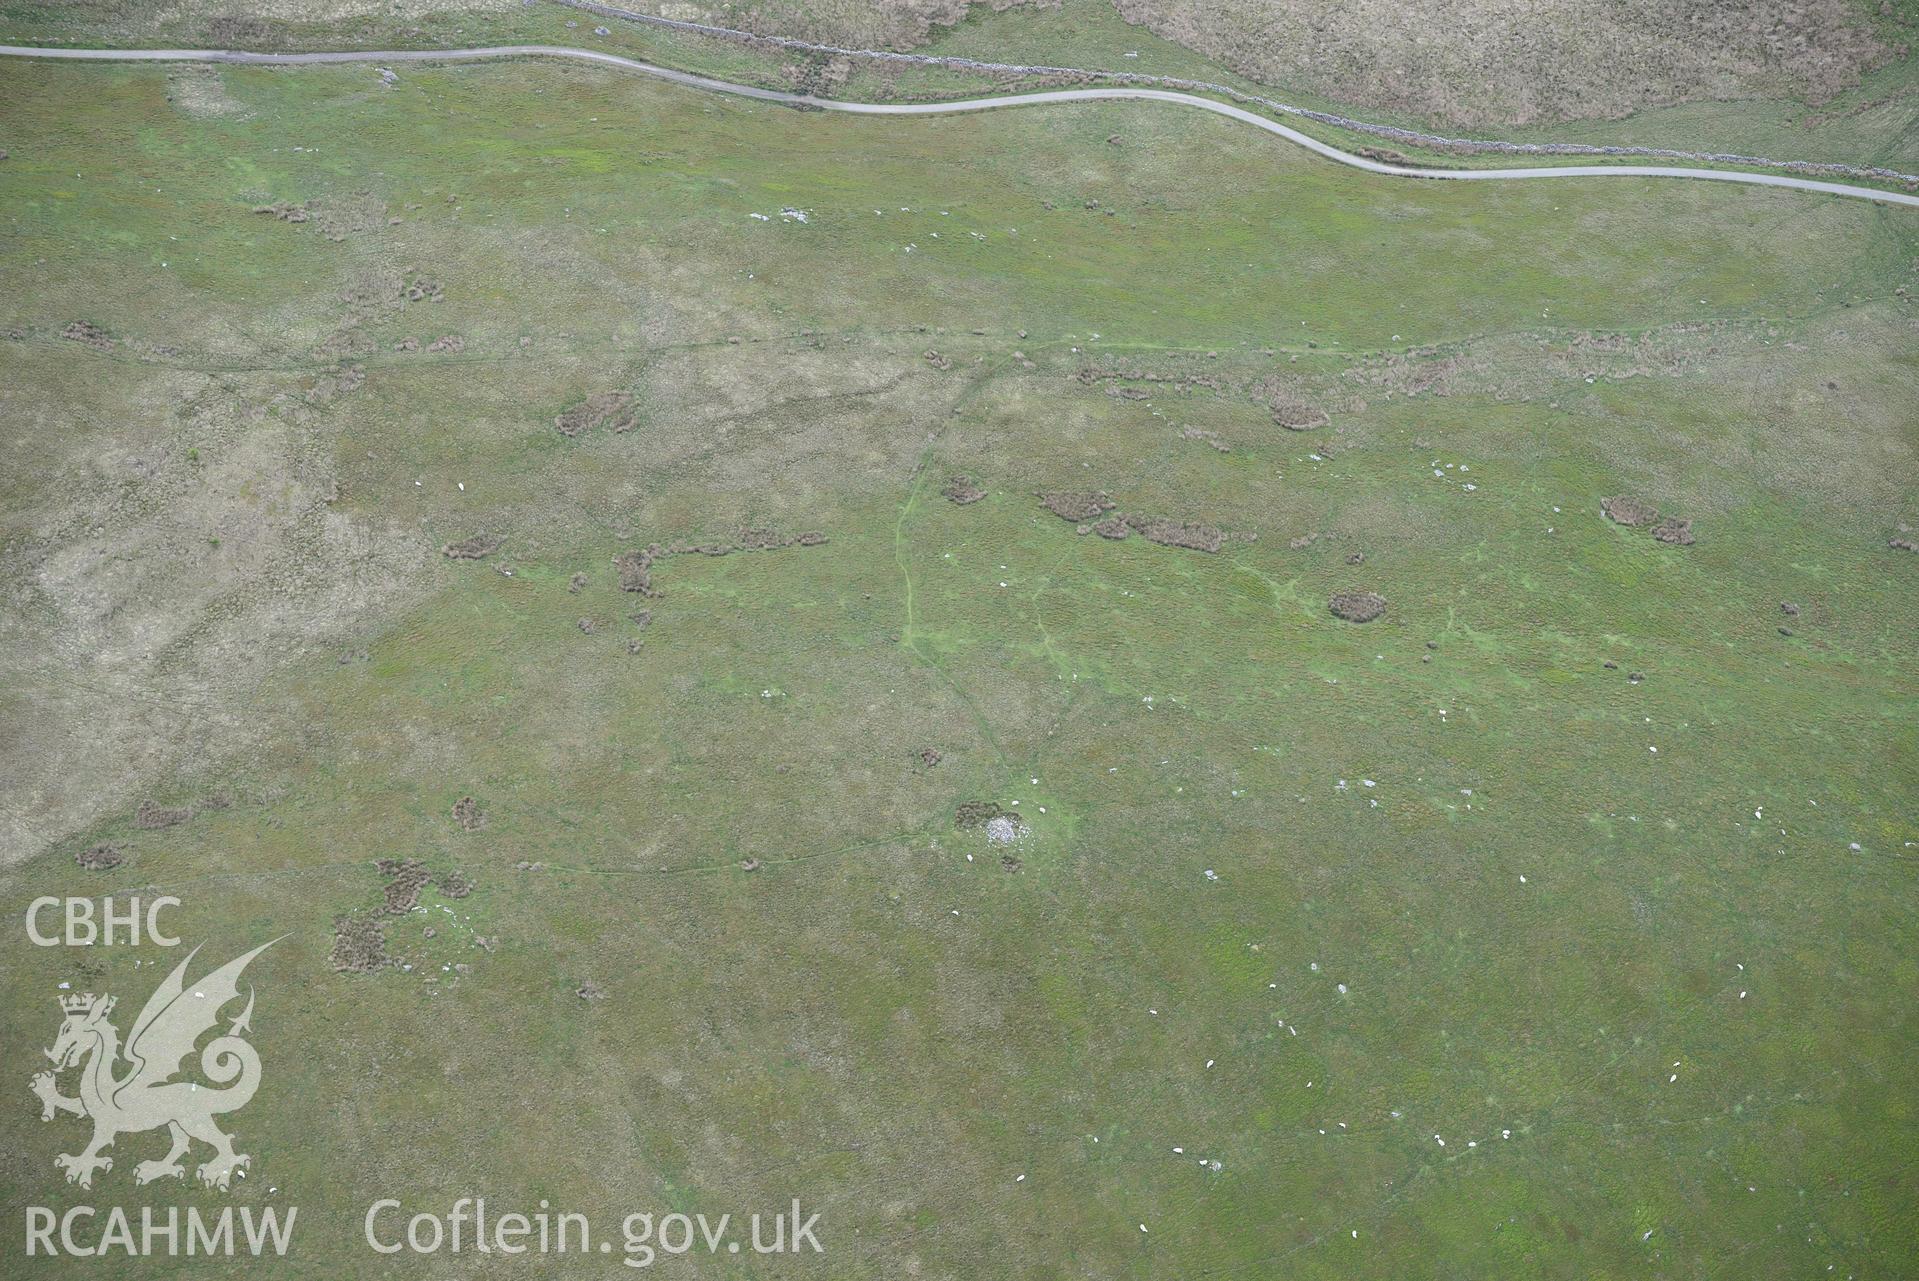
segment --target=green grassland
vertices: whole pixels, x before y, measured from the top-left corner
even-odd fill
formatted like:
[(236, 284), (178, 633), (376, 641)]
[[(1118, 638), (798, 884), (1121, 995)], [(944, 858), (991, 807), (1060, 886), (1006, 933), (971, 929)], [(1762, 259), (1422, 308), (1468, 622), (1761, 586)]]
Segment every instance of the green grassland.
[[(255, 1165), (232, 1195), (130, 1180), (162, 1139), (128, 1135), (91, 1192), (58, 1180), (81, 1123), (42, 1124), (24, 1086), (56, 1028), (58, 983), (120, 993), (126, 1018), (174, 953), (5, 945), (0, 1031), (16, 1105), (0, 1111), (0, 1194), (14, 1235), (23, 1205), (297, 1203), (301, 1231), (275, 1276), (520, 1276), (500, 1257), (376, 1258), (360, 1244), (359, 1217), (381, 1195), (440, 1212), (459, 1195), (593, 1212), (820, 1209), (824, 1258), (662, 1260), (688, 1275), (882, 1277), (1890, 1276), (1919, 1256), (1913, 1177), (1916, 556), (1887, 544), (1914, 512), (1918, 219), (1860, 201), (1672, 182), (1422, 184), (1370, 178), (1189, 110), (1124, 102), (909, 121), (845, 119), (704, 95), (587, 68), (531, 62), (462, 67), (194, 71), (16, 64), (0, 82), (0, 495), (9, 917), (39, 894), (175, 892), (177, 930), (216, 960), (284, 935), (252, 968), (264, 1086), (232, 1124)], [(1033, 496), (1067, 488), (1238, 534), (1215, 553), (1079, 534)], [(337, 917), (378, 918), (386, 858), (475, 882), (384, 920), (391, 965), (363, 975), (330, 968)], [(652, 542), (727, 540), (743, 525), (827, 535), (824, 545), (657, 560), (655, 601), (619, 589), (612, 558)], [(1674, 548), (1599, 515), (1616, 493), (1694, 520), (1697, 543)], [(556, 432), (555, 415), (608, 390), (633, 396), (633, 428)], [(954, 809), (972, 799), (1018, 809), (1017, 869)], [(250, 1264), (102, 1261), (101, 1275), (243, 1275)], [(1319, 431), (1284, 431), (1265, 402), (1277, 387), (1326, 411)], [(1360, 627), (1326, 611), (1341, 588), (1382, 592), (1388, 613)], [(438, 550), (482, 530), (504, 541), (479, 562)], [(164, 829), (135, 823), (144, 799), (196, 812)], [(618, 1260), (572, 1258), (544, 1275), (615, 1276)], [(125, 866), (82, 872), (74, 856), (106, 841)], [(8, 1275), (67, 1276), (75, 1263), (15, 1260)], [(989, 492), (968, 506), (940, 494), (961, 473)], [(314, 201), (300, 224), (253, 210)]]

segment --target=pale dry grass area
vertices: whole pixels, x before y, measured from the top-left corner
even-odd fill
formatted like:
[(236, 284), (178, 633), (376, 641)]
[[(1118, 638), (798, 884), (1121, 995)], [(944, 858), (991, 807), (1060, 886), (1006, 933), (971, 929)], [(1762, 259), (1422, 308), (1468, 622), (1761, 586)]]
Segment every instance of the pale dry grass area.
[(977, 12), (997, 12), (1020, 7), (1058, 7), (1058, 0), (780, 0), (768, 0), (747, 4), (702, 4), (670, 1), (661, 5), (620, 6), (679, 20), (729, 26), (764, 34), (867, 49), (909, 50), (929, 41), (937, 27), (954, 25)]
[(1818, 103), (1856, 84), (1861, 73), (1895, 56), (1860, 6), (1849, 0), (1762, 0), (1741, 4), (1697, 0), (1371, 0), (1115, 0), (1123, 16), (1257, 80), (1305, 87), (1341, 102), (1471, 124), (1527, 124), (1558, 120), (1623, 116), (1642, 109), (1687, 101), (1786, 95)]
[(406, 21), (453, 10), (478, 14), (503, 12), (522, 7), (520, 0), (329, 0), (209, 0), (179, 0), (175, 3), (154, 6), (151, 18), (156, 23), (195, 21), (219, 18), (318, 23), (370, 18)]

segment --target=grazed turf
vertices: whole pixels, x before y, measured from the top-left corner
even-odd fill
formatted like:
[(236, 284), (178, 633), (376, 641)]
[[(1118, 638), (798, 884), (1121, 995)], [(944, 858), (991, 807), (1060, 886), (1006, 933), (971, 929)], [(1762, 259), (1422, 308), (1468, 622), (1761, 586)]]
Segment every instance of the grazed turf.
[[(1217, 123), (1131, 104), (912, 123), (840, 120), (694, 95), (587, 70), (528, 64), (408, 72), (386, 90), (370, 69), (217, 72), (234, 112), (188, 116), (160, 70), (24, 67), (0, 84), (6, 241), (0, 269), (6, 484), (6, 796), (45, 848), (5, 874), (4, 899), (157, 885), (181, 894), (180, 933), (218, 953), (289, 935), (256, 964), (264, 1090), (234, 1124), (257, 1163), (235, 1198), (302, 1206), (295, 1276), (385, 1275), (357, 1234), (376, 1196), (441, 1210), (460, 1194), (592, 1210), (821, 1208), (830, 1276), (1306, 1276), (1899, 1273), (1917, 1248), (1902, 1153), (1911, 1146), (1913, 556), (1887, 548), (1913, 492), (1912, 219), (1848, 202), (1647, 182), (1468, 192), (1366, 179)], [(74, 955), (13, 939), (0, 1021), (22, 1082), (52, 1032), (56, 983), (143, 995), (152, 950)], [(88, 1194), (57, 1182), (78, 1123), (40, 1126), (24, 1095), (0, 1125), (8, 1205), (219, 1199), (129, 1182), (148, 1135)], [(336, 914), (375, 908), (388, 856), (468, 872), (479, 889), (388, 925), (406, 969), (338, 976), (325, 967)], [(1123, 509), (1257, 535), (1209, 554), (1075, 533), (1032, 493), (1102, 489)], [(731, 538), (741, 525), (825, 532), (826, 545), (658, 561), (658, 601), (618, 591), (611, 558), (646, 543)], [(366, 192), (392, 216), (338, 242), (251, 209)], [(1628, 492), (1697, 523), (1687, 549), (1603, 521), (1597, 500)], [(1016, 809), (1030, 828), (1014, 872), (952, 813), (974, 798)], [(563, 438), (553, 416), (600, 390), (634, 392), (639, 424)], [(1249, 388), (1278, 377), (1330, 411), (1327, 428), (1286, 433)], [(1345, 587), (1382, 592), (1387, 616), (1355, 628), (1324, 608)], [(393, 1275), (509, 1275), (500, 1261), (439, 1255)], [(133, 825), (144, 796), (203, 809), (164, 831)], [(505, 541), (487, 561), (446, 561), (438, 547), (486, 529)], [(128, 866), (82, 877), (74, 853), (119, 840)], [(442, 285), (445, 301), (400, 304), (405, 267)], [(726, 1276), (807, 1272), (698, 1260), (663, 1265)], [(57, 336), (83, 318), (116, 338), (110, 353)], [(1077, 378), (1116, 366), (1221, 385)], [(990, 491), (965, 507), (938, 493), (960, 471)], [(450, 815), (469, 794), (488, 818), (469, 834)], [(460, 352), (396, 351), (453, 333)]]

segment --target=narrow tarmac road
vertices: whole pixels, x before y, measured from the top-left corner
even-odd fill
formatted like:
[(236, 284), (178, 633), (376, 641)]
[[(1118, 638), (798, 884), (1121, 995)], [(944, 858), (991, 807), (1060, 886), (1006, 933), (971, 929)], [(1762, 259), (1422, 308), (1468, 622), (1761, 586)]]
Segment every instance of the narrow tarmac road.
[(1151, 100), (1193, 107), (1225, 116), (1278, 136), (1336, 162), (1375, 174), (1432, 180), (1495, 181), (1612, 177), (1679, 178), (1791, 189), (1919, 208), (1919, 195), (1769, 173), (1656, 165), (1582, 165), (1473, 169), (1443, 169), (1395, 165), (1356, 155), (1244, 108), (1196, 95), (1160, 89), (1120, 87), (1070, 89), (924, 103), (865, 103), (826, 99), (742, 85), (667, 68), (612, 54), (560, 46), (516, 45), (453, 50), (354, 51), (275, 54), (212, 50), (136, 50), (48, 48), (0, 45), (0, 57), (122, 62), (202, 62), (247, 65), (304, 65), (350, 63), (450, 62), (523, 57), (557, 57), (606, 65), (696, 88), (797, 107), (864, 115), (934, 115), (1094, 100)]

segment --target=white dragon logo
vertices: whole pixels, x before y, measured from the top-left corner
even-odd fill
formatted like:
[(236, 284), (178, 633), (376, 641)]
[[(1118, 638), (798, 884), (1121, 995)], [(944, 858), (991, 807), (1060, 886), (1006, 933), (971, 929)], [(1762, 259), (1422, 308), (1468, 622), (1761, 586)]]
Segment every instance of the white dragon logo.
[[(146, 1184), (165, 1177), (185, 1177), (181, 1160), (195, 1139), (214, 1147), (214, 1157), (197, 1168), (201, 1183), (226, 1191), (236, 1170), (243, 1171), (251, 1157), (234, 1151), (232, 1139), (214, 1124), (214, 1116), (239, 1110), (255, 1095), (261, 1072), (259, 1055), (242, 1034), (249, 1030), (254, 1001), (250, 987), (244, 1011), (200, 1052), (200, 1069), (218, 1088), (205, 1088), (196, 1082), (174, 1079), (202, 1035), (216, 1025), (221, 1007), (239, 996), (238, 979), (247, 965), (272, 942), (244, 954), (186, 989), (183, 976), (198, 947), (155, 989), (132, 1026), (124, 1051), (124, 1072), (118, 1031), (109, 1020), (116, 998), (88, 993), (60, 998), (65, 1018), (53, 1047), (44, 1052), (56, 1067), (33, 1076), (30, 1087), (41, 1101), (43, 1122), (61, 1111), (93, 1120), (93, 1138), (80, 1153), (56, 1156), (68, 1182), (90, 1188), (95, 1171), (111, 1171), (112, 1159), (102, 1154), (119, 1135), (167, 1127), (173, 1147), (162, 1159), (141, 1161), (135, 1168), (136, 1183)], [(58, 1093), (56, 1073), (81, 1065), (77, 1098)]]

